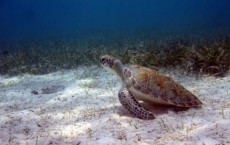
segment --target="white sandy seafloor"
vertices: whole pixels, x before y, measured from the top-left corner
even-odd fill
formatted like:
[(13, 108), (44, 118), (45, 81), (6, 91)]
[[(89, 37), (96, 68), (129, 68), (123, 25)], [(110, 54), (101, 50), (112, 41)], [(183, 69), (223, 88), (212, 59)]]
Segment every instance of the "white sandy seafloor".
[[(117, 93), (121, 85), (116, 76), (97, 66), (89, 67), (82, 66), (75, 70), (55, 72), (50, 74), (37, 76), (25, 74), (25, 75), (11, 77), (7, 76), (0, 76), (0, 145), (25, 145), (54, 145), (58, 144), (63, 145), (168, 145), (174, 144), (178, 145), (225, 145), (230, 144), (230, 75), (223, 78), (187, 76), (174, 71), (166, 71), (165, 74), (169, 75), (199, 97), (204, 104), (202, 108), (192, 109), (178, 112), (162, 107), (152, 107), (150, 110), (156, 113), (156, 120), (141, 120), (134, 117), (127, 112), (120, 104), (117, 97)], [(38, 94), (35, 94), (36, 90)]]

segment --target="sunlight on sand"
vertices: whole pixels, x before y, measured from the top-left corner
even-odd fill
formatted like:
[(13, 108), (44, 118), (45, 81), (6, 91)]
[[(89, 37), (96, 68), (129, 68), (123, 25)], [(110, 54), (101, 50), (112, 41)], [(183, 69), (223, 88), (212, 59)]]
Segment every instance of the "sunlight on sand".
[(201, 108), (184, 111), (176, 112), (170, 109), (161, 107), (154, 107), (150, 110), (156, 114), (156, 119), (147, 121), (138, 119), (128, 113), (120, 104), (117, 97), (117, 93), (121, 86), (121, 84), (115, 76), (105, 71), (99, 67), (94, 66), (92, 67), (81, 67), (76, 70), (66, 71), (62, 71), (45, 75), (35, 76), (26, 74), (22, 76), (9, 77), (7, 76), (1, 76), (0, 83), (0, 144), (36, 144), (40, 145), (53, 144), (57, 144), (112, 145), (129, 145), (178, 144), (199, 145), (230, 144), (230, 99), (229, 95), (230, 83), (230, 75), (223, 78), (203, 77), (197, 78), (191, 75), (189, 76), (182, 75), (178, 72), (166, 71), (165, 73), (169, 75), (182, 84), (188, 89), (198, 96), (204, 104)]

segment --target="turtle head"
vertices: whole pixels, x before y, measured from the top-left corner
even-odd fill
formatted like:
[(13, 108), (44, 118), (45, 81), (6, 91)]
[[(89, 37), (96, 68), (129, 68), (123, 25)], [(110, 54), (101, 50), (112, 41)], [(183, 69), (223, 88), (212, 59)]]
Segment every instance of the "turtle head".
[(115, 71), (115, 63), (116, 59), (113, 57), (109, 55), (103, 55), (105, 56), (101, 56), (100, 59), (100, 63), (105, 69)]
[(107, 70), (111, 71), (116, 74), (122, 78), (123, 78), (123, 69), (124, 67), (120, 60), (113, 57), (109, 55), (103, 55), (105, 56), (101, 56), (100, 59), (100, 64)]

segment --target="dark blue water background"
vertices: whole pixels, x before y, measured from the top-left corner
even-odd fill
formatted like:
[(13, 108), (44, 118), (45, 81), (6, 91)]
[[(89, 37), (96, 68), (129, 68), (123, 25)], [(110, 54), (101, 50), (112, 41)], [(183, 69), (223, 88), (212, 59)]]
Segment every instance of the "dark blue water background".
[(152, 35), (156, 36), (170, 34), (176, 35), (180, 34), (210, 36), (225, 35), (229, 35), (230, 29), (230, 0), (0, 0), (0, 41), (15, 41), (39, 39), (67, 39), (70, 37), (74, 38), (96, 36), (106, 36), (115, 35), (119, 38), (122, 34), (139, 35), (143, 35), (147, 37)]

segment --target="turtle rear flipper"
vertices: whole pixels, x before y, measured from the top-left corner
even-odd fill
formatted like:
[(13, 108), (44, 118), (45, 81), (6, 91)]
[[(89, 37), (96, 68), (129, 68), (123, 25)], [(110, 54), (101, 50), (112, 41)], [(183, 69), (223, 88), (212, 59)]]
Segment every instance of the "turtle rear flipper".
[(145, 120), (155, 119), (155, 117), (153, 113), (149, 111), (148, 111), (142, 106), (140, 104), (135, 98), (132, 94), (127, 91), (126, 88), (122, 87), (119, 92), (118, 95), (120, 103), (132, 114), (137, 117), (141, 119), (147, 119)]

